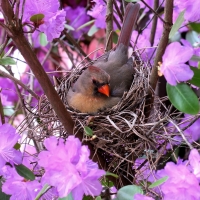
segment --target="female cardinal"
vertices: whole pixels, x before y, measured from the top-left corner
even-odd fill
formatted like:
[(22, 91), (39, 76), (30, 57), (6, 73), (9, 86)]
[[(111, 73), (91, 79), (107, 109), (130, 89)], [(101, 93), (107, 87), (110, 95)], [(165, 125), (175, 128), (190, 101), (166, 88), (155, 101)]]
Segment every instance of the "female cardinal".
[(100, 109), (111, 107), (117, 104), (123, 95), (125, 91), (128, 91), (130, 87), (133, 80), (133, 75), (134, 71), (133, 66), (133, 62), (132, 58), (128, 58), (128, 49), (133, 28), (135, 26), (140, 7), (139, 4), (135, 4), (129, 3), (126, 8), (125, 15), (120, 35), (116, 47), (110, 52), (105, 54), (106, 59), (100, 59), (94, 62), (93, 66), (89, 66), (80, 76), (74, 84), (69, 90), (67, 96), (67, 100), (69, 105), (74, 108), (82, 112), (89, 113), (97, 113)]

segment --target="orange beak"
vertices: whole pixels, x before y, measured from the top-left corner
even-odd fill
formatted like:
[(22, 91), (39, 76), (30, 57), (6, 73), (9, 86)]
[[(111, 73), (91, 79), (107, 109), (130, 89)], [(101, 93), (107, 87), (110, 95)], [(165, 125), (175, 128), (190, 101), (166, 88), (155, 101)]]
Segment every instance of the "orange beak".
[(110, 90), (109, 85), (105, 84), (107, 85), (104, 85), (98, 88), (98, 92), (99, 92), (107, 96), (108, 98), (110, 94)]

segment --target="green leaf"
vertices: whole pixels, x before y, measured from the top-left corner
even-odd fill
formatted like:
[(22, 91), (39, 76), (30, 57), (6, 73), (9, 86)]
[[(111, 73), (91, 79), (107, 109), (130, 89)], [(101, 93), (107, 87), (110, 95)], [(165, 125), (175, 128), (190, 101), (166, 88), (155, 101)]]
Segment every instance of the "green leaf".
[(64, 27), (69, 30), (74, 31), (75, 29), (71, 26), (69, 24), (65, 24)]
[(129, 3), (132, 2), (138, 2), (140, 0), (124, 0)]
[(31, 170), (22, 164), (18, 165), (15, 165), (16, 170), (19, 175), (23, 177), (27, 180), (32, 180), (30, 181), (35, 180), (35, 176)]
[(39, 22), (44, 18), (44, 14), (37, 14), (32, 16), (31, 15), (30, 21), (35, 22), (33, 23), (38, 23)]
[(115, 185), (114, 184), (112, 181), (111, 181), (106, 177), (101, 180), (101, 184), (106, 187), (110, 187), (109, 188)]
[(191, 60), (198, 61), (200, 61), (200, 56), (194, 55), (191, 57)]
[(19, 150), (21, 146), (19, 143), (17, 143), (14, 145), (14, 149)]
[(99, 196), (94, 199), (96, 200), (102, 200), (101, 196)]
[(13, 48), (13, 47), (14, 46), (10, 47), (10, 49), (4, 54), (2, 58), (9, 56), (9, 55), (11, 52)]
[(110, 172), (106, 172), (106, 176), (113, 176), (113, 177), (117, 178), (120, 177), (116, 174)]
[(5, 58), (1, 58), (0, 61), (0, 65), (15, 65), (16, 63), (12, 58), (8, 57), (3, 57)]
[(96, 20), (92, 20), (82, 25), (75, 30), (79, 30), (88, 26), (94, 23), (95, 21)]
[(199, 110), (199, 103), (198, 99), (196, 95), (193, 91), (188, 85), (184, 83), (181, 83), (174, 86), (169, 85), (171, 84), (167, 84), (167, 94), (169, 98), (169, 99), (175, 108), (182, 112), (193, 115), (198, 114)]
[(93, 132), (91, 128), (87, 126), (84, 127), (84, 133), (85, 131), (86, 135), (91, 136), (93, 136)]
[(3, 106), (4, 115), (8, 116), (12, 116), (15, 112), (14, 108), (13, 110), (14, 107), (5, 106), (4, 108)]
[(194, 75), (191, 80), (187, 81), (190, 83), (196, 86), (200, 87), (200, 69), (194, 67), (190, 67), (191, 69), (194, 73)]
[(198, 33), (200, 33), (200, 23), (195, 23), (193, 22), (189, 24), (190, 28)]
[(90, 36), (90, 37), (94, 35), (99, 29), (97, 28), (95, 24), (90, 28), (90, 30), (88, 32), (88, 36)]
[(169, 39), (171, 40), (175, 35), (178, 30), (181, 26), (184, 20), (184, 16), (185, 10), (184, 10), (181, 12), (180, 13), (176, 21), (173, 25), (169, 35)]
[(133, 200), (133, 197), (134, 195), (140, 193), (138, 194), (143, 194), (143, 192), (141, 188), (141, 187), (134, 185), (129, 185), (125, 186), (119, 189), (117, 193), (117, 199), (122, 200)]
[(113, 43), (117, 44), (118, 38), (118, 36), (116, 32), (114, 31), (112, 34)]
[(36, 197), (35, 200), (39, 200), (39, 198), (52, 186), (50, 186), (47, 184), (45, 184)]
[(72, 194), (71, 193), (66, 197), (57, 199), (60, 200), (73, 200)]
[(41, 32), (39, 37), (40, 39), (40, 45), (42, 46), (46, 46), (48, 43), (46, 34), (42, 33)]
[(164, 177), (156, 181), (149, 186), (149, 188), (153, 188), (159, 186), (168, 180), (169, 177), (167, 176)]
[(199, 43), (200, 39), (199, 41), (199, 34), (197, 32), (193, 31), (188, 31), (186, 34), (185, 38), (187, 38), (185, 39), (191, 43), (189, 44), (194, 44)]

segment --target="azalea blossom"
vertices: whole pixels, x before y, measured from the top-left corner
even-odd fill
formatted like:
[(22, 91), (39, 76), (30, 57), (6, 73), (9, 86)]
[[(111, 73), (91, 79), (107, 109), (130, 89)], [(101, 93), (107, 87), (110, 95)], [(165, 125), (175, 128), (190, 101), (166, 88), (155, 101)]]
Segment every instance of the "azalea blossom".
[(23, 200), (34, 200), (37, 195), (42, 188), (40, 183), (37, 180), (31, 181), (26, 180), (17, 173), (14, 167), (6, 166), (5, 165), (3, 170), (4, 174), (3, 175), (5, 179), (6, 179), (4, 183), (3, 182), (2, 191), (5, 193), (11, 195), (10, 200), (14, 200), (18, 199)]
[(21, 152), (15, 149), (14, 150), (14, 146), (17, 142), (20, 137), (20, 135), (16, 133), (16, 129), (14, 128), (9, 124), (4, 124), (0, 126), (0, 169), (7, 163), (5, 162), (9, 162), (12, 164), (21, 164), (22, 160), (22, 156)]
[(190, 165), (191, 165), (193, 172), (193, 173), (197, 178), (200, 182), (200, 156), (197, 150), (198, 149), (192, 149), (189, 156)]
[(170, 44), (169, 44), (162, 58), (163, 61), (161, 66), (160, 69), (161, 74), (163, 74), (169, 84), (174, 86), (178, 83), (184, 81), (190, 80), (193, 76), (194, 74), (193, 72), (187, 64), (184, 64), (192, 57), (193, 53), (193, 49), (187, 47), (181, 46), (181, 44), (177, 42), (175, 42)]
[(94, 196), (99, 195), (102, 189), (101, 184), (99, 180), (100, 177), (105, 174), (105, 171), (98, 169), (98, 165), (89, 159), (90, 152), (87, 146), (81, 146), (81, 142), (73, 136), (69, 136), (66, 142), (62, 139), (57, 140), (57, 137), (52, 137), (48, 138), (43, 142), (47, 150), (40, 153), (38, 157), (40, 166), (44, 167), (45, 173), (42, 179), (43, 182), (55, 187), (59, 193), (59, 197), (66, 197), (70, 192), (75, 200), (82, 200), (83, 194)]
[(34, 0), (30, 1), (25, 1), (24, 8), (23, 18), (23, 22), (33, 23), (30, 20), (32, 16), (40, 14), (44, 16), (36, 22), (34, 22), (35, 24), (38, 28), (36, 31), (44, 32), (47, 36), (47, 41), (51, 41), (55, 38), (59, 37), (64, 28), (66, 12), (63, 10), (59, 10), (59, 5), (60, 5), (58, 0)]

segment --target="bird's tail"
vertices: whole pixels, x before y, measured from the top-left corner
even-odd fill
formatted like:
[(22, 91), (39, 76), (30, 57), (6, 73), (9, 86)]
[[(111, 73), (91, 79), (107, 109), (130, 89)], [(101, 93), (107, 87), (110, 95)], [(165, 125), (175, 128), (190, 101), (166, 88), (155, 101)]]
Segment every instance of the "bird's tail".
[(132, 32), (135, 25), (136, 25), (137, 19), (139, 13), (140, 5), (138, 3), (134, 4), (133, 3), (129, 3), (126, 7), (125, 14), (121, 31), (118, 41), (117, 46), (122, 43), (123, 44), (126, 46), (129, 46), (130, 41)]

